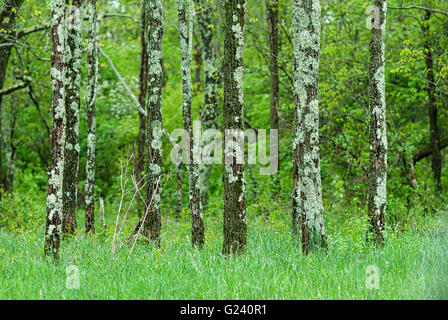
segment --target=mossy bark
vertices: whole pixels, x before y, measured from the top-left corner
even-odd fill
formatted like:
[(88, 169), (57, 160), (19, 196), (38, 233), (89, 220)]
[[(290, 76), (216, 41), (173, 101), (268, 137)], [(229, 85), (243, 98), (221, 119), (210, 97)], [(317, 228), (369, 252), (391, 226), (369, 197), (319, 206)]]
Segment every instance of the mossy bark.
[(294, 186), (293, 197), (293, 231), (298, 235), (300, 230), (301, 236), (300, 241), (303, 254), (308, 254), (311, 248), (316, 246), (326, 248), (326, 241), (324, 223), (324, 210), (322, 198), (320, 164), (319, 135), (319, 112), (318, 103), (320, 32), (320, 24), (321, 8), (318, 0), (294, 0), (292, 9), (293, 45), (294, 69), (294, 113), (295, 117), (293, 137), (294, 170), (293, 175)]
[[(218, 90), (219, 76), (213, 39), (214, 39), (213, 23), (212, 19), (214, 7), (213, 2), (208, 0), (196, 0), (196, 17), (198, 25), (199, 33), (202, 45), (204, 81), (204, 101), (201, 112), (201, 122), (203, 130), (213, 129), (217, 129), (217, 122), (219, 114), (218, 105)], [(201, 185), (200, 189), (201, 195), (201, 203), (204, 211), (208, 203), (209, 183), (209, 179), (212, 168), (212, 164), (201, 164), (199, 168)]]
[(147, 114), (146, 129), (146, 141), (145, 166), (148, 182), (146, 186), (146, 190), (147, 216), (144, 222), (144, 234), (149, 235), (151, 243), (157, 246), (160, 246), (161, 215), (160, 206), (161, 208), (162, 168), (162, 136), (163, 132), (162, 121), (162, 105), (163, 67), (162, 44), (164, 13), (162, 0), (149, 1), (147, 13), (148, 17), (148, 29), (147, 33), (148, 39), (148, 61), (149, 65), (148, 72)]
[(48, 184), (46, 205), (47, 215), (46, 219), (45, 240), (44, 252), (46, 256), (52, 255), (57, 259), (60, 245), (62, 228), (62, 210), (63, 204), (62, 197), (65, 137), (64, 130), (65, 122), (64, 61), (63, 61), (65, 37), (65, 20), (64, 16), (65, 6), (65, 0), (51, 0), (51, 33), (52, 37), (51, 72), (52, 85), (53, 89), (52, 98), (52, 115), (53, 121), (51, 139), (51, 166), (48, 173), (49, 177)]
[[(227, 0), (224, 4), (226, 21), (225, 25), (224, 58), (224, 97), (223, 112), (224, 128), (228, 133), (231, 129), (243, 134), (243, 62), (244, 36), (246, 0)], [(224, 208), (223, 227), (224, 239), (222, 251), (224, 255), (233, 254), (241, 254), (245, 252), (247, 247), (246, 240), (247, 235), (246, 212), (246, 184), (244, 172), (244, 164), (237, 163), (238, 150), (230, 150), (226, 145), (225, 152), (225, 162), (223, 172), (224, 198)]]
[(368, 206), (368, 213), (370, 221), (370, 227), (368, 238), (369, 240), (372, 236), (376, 242), (380, 244), (384, 243), (384, 233), (385, 215), (387, 200), (386, 192), (387, 160), (386, 110), (385, 89), (385, 37), (387, 0), (375, 0), (374, 5), (377, 9), (376, 13), (372, 16), (372, 25), (370, 47), (369, 72), (369, 110), (370, 114), (369, 131), (370, 156), (369, 173)]
[[(147, 0), (142, 0), (141, 27), (141, 47), (140, 62), (139, 85), (140, 88), (139, 99), (140, 104), (143, 108), (146, 104), (147, 89), (148, 77), (148, 65), (147, 42), (147, 15), (146, 11), (148, 7)], [(145, 130), (146, 118), (143, 114), (139, 112), (139, 129), (137, 145), (136, 164), (136, 169), (135, 167), (137, 181), (141, 180), (144, 169), (145, 134)], [(137, 202), (137, 213), (140, 220), (144, 211), (144, 206), (142, 206), (142, 201), (139, 195), (136, 200)]]
[(65, 72), (66, 76), (65, 89), (66, 94), (65, 99), (66, 131), (63, 191), (63, 234), (74, 234), (77, 228), (76, 213), (78, 186), (79, 160), (79, 153), (80, 149), (79, 140), (79, 123), (80, 101), (81, 66), (82, 60), (82, 39), (81, 26), (82, 22), (81, 11), (82, 0), (73, 0), (71, 5), (67, 13), (67, 34), (65, 50)]
[(176, 195), (176, 210), (175, 215), (176, 219), (179, 219), (181, 215), (182, 207), (182, 164), (181, 162), (176, 165), (176, 182), (177, 186)]
[(192, 97), (192, 84), (191, 73), (192, 51), (193, 17), (194, 12), (192, 0), (177, 0), (180, 38), (181, 58), (182, 90), (182, 109), (184, 130), (190, 139), (187, 139), (189, 192), (189, 201), (190, 213), (192, 221), (192, 232), (191, 239), (193, 247), (202, 247), (204, 243), (204, 223), (202, 217), (200, 195), (200, 178), (199, 173), (200, 151), (200, 145), (195, 145), (193, 137), (193, 123), (191, 111)]
[(85, 197), (85, 208), (86, 232), (95, 233), (94, 219), (95, 197), (94, 199), (95, 183), (95, 170), (96, 148), (96, 111), (95, 106), (97, 83), (98, 61), (97, 36), (97, 19), (96, 0), (88, 0), (87, 7), (87, 11), (89, 22), (89, 28), (87, 32), (88, 41), (87, 56), (88, 81), (87, 100), (88, 133), (87, 140), (87, 155), (86, 174)]

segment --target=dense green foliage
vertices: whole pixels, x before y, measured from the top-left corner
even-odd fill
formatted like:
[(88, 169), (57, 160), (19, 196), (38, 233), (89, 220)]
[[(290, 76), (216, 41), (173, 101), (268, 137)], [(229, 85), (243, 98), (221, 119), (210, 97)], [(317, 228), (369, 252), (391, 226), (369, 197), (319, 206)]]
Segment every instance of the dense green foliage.
[[(39, 108), (31, 100), (26, 89), (4, 96), (1, 109), (4, 144), (0, 155), (6, 160), (10, 158), (12, 147), (17, 148), (12, 167), (15, 171), (13, 193), (3, 190), (0, 205), (0, 298), (344, 298), (448, 298), (448, 250), (446, 217), (448, 196), (447, 150), (442, 151), (442, 194), (436, 194), (431, 167), (431, 155), (415, 163), (416, 188), (408, 182), (408, 164), (417, 150), (429, 148), (428, 100), (424, 54), (423, 12), (418, 10), (389, 10), (386, 35), (386, 91), (388, 143), (388, 199), (386, 219), (386, 245), (382, 250), (365, 245), (369, 151), (368, 134), (368, 45), (371, 31), (365, 26), (369, 16), (366, 12), (371, 0), (322, 1), (322, 31), (320, 61), (320, 119), (322, 184), (329, 253), (317, 252), (308, 257), (300, 256), (296, 241), (291, 240), (292, 138), (293, 107), (291, 80), (292, 72), (291, 1), (280, 1), (280, 171), (281, 197), (276, 204), (271, 199), (272, 179), (258, 174), (259, 165), (251, 165), (252, 176), (247, 173), (248, 256), (232, 263), (220, 258), (223, 203), (222, 166), (215, 165), (210, 176), (210, 200), (204, 219), (206, 226), (205, 248), (201, 253), (190, 248), (188, 222), (188, 182), (186, 168), (183, 175), (183, 215), (181, 223), (173, 220), (176, 203), (175, 165), (169, 161), (171, 143), (164, 137), (164, 179), (168, 178), (162, 197), (162, 249), (149, 252), (146, 246), (139, 245), (127, 261), (128, 247), (124, 244), (110, 264), (110, 247), (120, 195), (120, 164), (131, 152), (138, 135), (138, 114), (134, 103), (105, 58), (100, 55), (97, 101), (96, 199), (105, 196), (107, 231), (101, 232), (97, 199), (95, 218), (99, 232), (96, 237), (78, 235), (72, 240), (62, 244), (60, 265), (44, 264), (42, 252), (45, 218), (45, 198), (50, 152), (49, 134), (45, 126), (51, 126), (50, 36), (47, 31), (31, 34), (14, 48), (9, 63), (5, 87), (12, 86), (21, 72), (33, 79), (32, 86)], [(269, 128), (270, 91), (266, 12), (260, 0), (248, 0), (245, 39), (244, 109), (247, 125), (256, 128)], [(134, 93), (138, 93), (141, 0), (99, 0), (100, 36), (99, 42)], [(180, 55), (176, 0), (165, 0), (163, 119), (166, 132), (182, 127)], [(436, 104), (439, 110), (439, 125), (442, 139), (448, 139), (448, 16), (434, 13), (429, 23), (436, 81)], [(79, 207), (83, 208), (85, 175), (87, 126), (86, 113), (87, 76), (85, 62), (82, 67), (80, 137)], [(18, 17), (19, 28), (48, 23), (50, 16), (49, 0), (25, 1)], [(66, 291), (64, 285), (65, 267), (72, 263), (78, 265), (88, 286), (78, 291)], [(221, 65), (223, 54), (224, 25), (223, 6), (216, 0), (214, 32), (218, 43), (217, 50)], [(365, 266), (376, 264), (381, 269), (381, 290), (371, 292), (365, 288)], [(199, 109), (203, 101), (203, 90), (199, 87), (194, 94), (192, 108), (193, 119), (199, 119)], [(134, 202), (124, 233), (130, 234), (137, 218)], [(448, 12), (447, 1), (426, 1), (426, 5)], [(410, 6), (413, 1), (389, 0), (389, 6)], [(84, 216), (81, 208), (78, 212), (79, 234), (83, 233)], [(219, 104), (222, 111), (223, 90), (221, 85)], [(262, 219), (268, 212), (270, 217), (268, 223)], [(103, 17), (106, 12), (120, 15)], [(9, 135), (14, 122), (14, 136)]]

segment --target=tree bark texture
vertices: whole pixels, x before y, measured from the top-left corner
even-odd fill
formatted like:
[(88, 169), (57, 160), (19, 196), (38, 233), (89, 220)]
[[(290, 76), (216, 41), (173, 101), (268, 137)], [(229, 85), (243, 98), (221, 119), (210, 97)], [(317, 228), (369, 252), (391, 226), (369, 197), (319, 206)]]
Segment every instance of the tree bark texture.
[(294, 0), (292, 9), (294, 80), (294, 111), (295, 117), (293, 137), (294, 170), (293, 175), (294, 186), (293, 197), (293, 230), (297, 234), (301, 233), (301, 246), (303, 254), (307, 255), (313, 246), (327, 248), (324, 224), (324, 209), (322, 199), (320, 164), (319, 111), (318, 91), (319, 81), (320, 24), (321, 8), (318, 0)]
[(384, 232), (385, 216), (387, 200), (386, 190), (387, 160), (386, 108), (385, 89), (385, 37), (387, 0), (375, 0), (374, 3), (376, 9), (372, 17), (372, 25), (370, 47), (369, 76), (369, 105), (370, 119), (369, 128), (370, 140), (369, 138), (370, 150), (369, 181), (368, 198), (368, 212), (370, 220), (370, 233), (369, 237), (373, 237), (377, 243), (382, 244), (384, 240)]
[[(223, 112), (224, 128), (227, 132), (234, 129), (238, 136), (236, 138), (241, 141), (241, 135), (244, 135), (243, 130), (243, 63), (244, 41), (245, 13), (247, 4), (245, 0), (228, 0), (224, 3), (226, 22), (225, 21), (224, 62), (224, 97)], [(233, 146), (227, 141), (225, 143), (225, 162), (223, 172), (224, 198), (224, 210), (223, 225), (224, 241), (222, 251), (224, 255), (235, 254), (243, 254), (246, 250), (247, 227), (246, 220), (246, 184), (244, 170), (244, 164), (237, 163), (237, 159), (241, 156), (238, 152), (244, 152), (244, 148), (228, 148)]]

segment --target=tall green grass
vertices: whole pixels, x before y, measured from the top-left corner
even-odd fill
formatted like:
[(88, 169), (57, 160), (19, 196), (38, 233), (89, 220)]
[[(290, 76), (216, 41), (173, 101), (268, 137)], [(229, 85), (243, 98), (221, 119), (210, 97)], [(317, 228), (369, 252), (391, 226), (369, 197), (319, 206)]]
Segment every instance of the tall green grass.
[[(192, 249), (189, 240), (190, 223), (188, 217), (184, 215), (179, 222), (171, 218), (164, 218), (162, 245), (161, 249), (153, 249), (142, 243), (138, 243), (129, 257), (130, 246), (122, 242), (113, 257), (111, 253), (113, 227), (94, 236), (79, 234), (74, 238), (63, 242), (60, 261), (44, 260), (42, 232), (16, 234), (8, 232), (0, 232), (0, 299), (444, 299), (448, 298), (448, 254), (447, 219), (443, 217), (428, 219), (425, 224), (406, 232), (389, 234), (384, 248), (377, 248), (366, 244), (359, 238), (364, 232), (352, 232), (355, 236), (347, 237), (344, 228), (349, 228), (338, 222), (329, 222), (329, 252), (315, 251), (307, 257), (302, 256), (286, 225), (287, 217), (286, 213), (283, 218), (274, 215), (270, 224), (254, 217), (249, 219), (248, 250), (246, 256), (227, 259), (221, 256), (222, 231), (219, 219), (207, 218), (206, 246), (201, 250)], [(369, 289), (366, 283), (369, 279), (365, 269), (370, 265), (377, 266), (379, 273), (379, 289)], [(67, 277), (74, 275), (68, 266), (76, 266), (80, 274), (79, 289), (67, 289)], [(127, 232), (133, 227), (130, 223)]]

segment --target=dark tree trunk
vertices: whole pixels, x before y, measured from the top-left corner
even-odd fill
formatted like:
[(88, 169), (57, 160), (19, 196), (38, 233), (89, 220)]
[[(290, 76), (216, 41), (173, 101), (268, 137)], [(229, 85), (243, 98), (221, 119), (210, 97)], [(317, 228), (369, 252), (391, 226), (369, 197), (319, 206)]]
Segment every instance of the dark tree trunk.
[(58, 259), (62, 228), (62, 209), (63, 205), (62, 194), (63, 181), (65, 137), (64, 130), (65, 105), (64, 104), (64, 45), (65, 41), (64, 37), (65, 21), (64, 17), (65, 9), (65, 0), (51, 0), (52, 14), (51, 22), (52, 45), (52, 50), (51, 61), (52, 69), (51, 76), (53, 85), (52, 112), (53, 122), (51, 140), (51, 166), (48, 173), (49, 175), (46, 206), (47, 210), (44, 252), (46, 256), (51, 255)]
[(378, 244), (384, 243), (384, 234), (385, 214), (387, 202), (386, 187), (387, 165), (387, 149), (386, 116), (385, 81), (385, 39), (386, 17), (387, 5), (386, 0), (375, 0), (374, 4), (378, 11), (372, 16), (372, 32), (370, 44), (369, 79), (369, 99), (370, 121), (369, 127), (370, 139), (370, 155), (369, 178), (368, 203), (368, 212), (370, 220), (370, 230), (368, 238), (373, 237)]
[[(147, 37), (146, 33), (147, 25), (147, 18), (146, 11), (148, 7), (147, 0), (143, 0), (142, 3), (141, 26), (141, 52), (140, 63), (139, 86), (140, 86), (139, 101), (143, 109), (146, 104), (146, 100), (148, 79), (148, 65), (147, 42)], [(141, 180), (144, 170), (145, 130), (146, 118), (143, 114), (139, 112), (139, 129), (136, 160), (136, 178), (137, 182)], [(144, 208), (142, 204), (141, 196), (137, 196), (137, 213), (140, 220), (142, 217), (142, 206), (144, 215)]]
[(294, 112), (295, 116), (293, 148), (294, 158), (294, 166), (293, 179), (294, 183), (293, 200), (293, 231), (297, 234), (300, 225), (301, 237), (301, 245), (303, 254), (307, 255), (313, 246), (327, 248), (324, 224), (324, 210), (322, 198), (320, 164), (319, 133), (319, 99), (318, 95), (319, 83), (319, 68), (320, 36), (321, 28), (320, 23), (321, 9), (319, 0), (293, 0), (292, 24), (294, 35)]
[[(5, 0), (0, 13), (0, 35), (0, 90), (3, 89), (6, 78), (6, 73), (11, 50), (13, 46), (12, 39), (10, 39), (11, 34), (15, 33), (14, 29), (18, 12), (25, 0)], [(3, 161), (5, 146), (5, 144), (2, 133), (2, 97), (0, 94), (0, 190), (5, 189), (7, 178), (3, 173)], [(6, 45), (11, 42), (11, 45)], [(1, 198), (1, 191), (0, 193), (0, 200)]]
[(65, 99), (66, 127), (65, 131), (66, 137), (65, 151), (64, 156), (65, 160), (64, 169), (63, 194), (63, 234), (74, 234), (77, 228), (76, 213), (78, 186), (79, 160), (79, 153), (80, 149), (79, 140), (79, 123), (80, 101), (81, 63), (82, 55), (81, 10), (82, 0), (73, 0), (72, 5), (67, 13), (67, 36), (65, 48), (65, 64), (66, 84), (65, 91), (66, 95)]
[(95, 171), (96, 149), (96, 113), (95, 106), (97, 82), (98, 61), (97, 38), (97, 19), (96, 0), (88, 0), (87, 8), (88, 10), (89, 28), (87, 33), (88, 39), (87, 67), (88, 71), (88, 85), (87, 108), (88, 126), (87, 149), (86, 180), (85, 193), (85, 208), (86, 232), (95, 233), (94, 216), (95, 200), (94, 196), (95, 186)]
[(438, 109), (436, 104), (435, 93), (434, 65), (433, 61), (432, 48), (430, 36), (430, 24), (431, 12), (426, 10), (424, 21), (422, 25), (423, 31), (425, 34), (425, 41), (424, 50), (426, 67), (427, 79), (428, 105), (428, 112), (430, 128), (430, 139), (432, 147), (432, 168), (434, 176), (434, 180), (436, 187), (436, 191), (439, 195), (442, 190), (441, 177), (442, 161), (440, 143), (440, 134), (438, 124)]
[(7, 173), (6, 179), (7, 183), (6, 184), (6, 189), (11, 195), (13, 192), (14, 181), (15, 169), (15, 156), (17, 147), (14, 143), (15, 128), (16, 124), (17, 117), (15, 107), (14, 105), (11, 105), (11, 117), (10, 124), (9, 145), (10, 151), (8, 156), (6, 164), (6, 175)]
[(146, 210), (144, 221), (144, 234), (149, 235), (151, 243), (157, 246), (160, 246), (161, 215), (160, 206), (161, 206), (162, 164), (162, 138), (163, 132), (161, 103), (163, 80), (163, 64), (162, 45), (164, 13), (162, 0), (149, 1), (147, 14), (148, 16), (148, 59), (149, 63), (148, 72), (148, 94), (146, 130), (146, 164), (145, 162), (148, 182), (146, 186), (146, 202), (148, 207)]
[[(218, 107), (218, 85), (219, 77), (218, 70), (216, 66), (216, 56), (214, 46), (214, 35), (212, 18), (214, 7), (213, 3), (207, 0), (196, 0), (197, 11), (196, 13), (200, 37), (202, 44), (203, 68), (204, 72), (204, 102), (201, 113), (201, 122), (203, 130), (213, 129), (217, 129)], [(212, 169), (212, 164), (200, 164), (201, 198), (201, 203), (205, 211), (208, 202), (209, 182), (210, 173)]]
[[(279, 130), (279, 85), (278, 62), (278, 54), (279, 50), (278, 41), (278, 14), (279, 0), (265, 0), (267, 16), (269, 35), (270, 57), (270, 68), (269, 66), (270, 73), (271, 91), (270, 114), (270, 130)], [(278, 199), (281, 191), (280, 184), (279, 173), (271, 175), (272, 190), (274, 199)]]
[[(226, 22), (225, 26), (224, 59), (224, 98), (223, 113), (224, 127), (226, 131), (225, 152), (225, 161), (223, 173), (224, 197), (224, 210), (223, 225), (224, 241), (222, 251), (224, 255), (245, 253), (247, 247), (246, 242), (247, 227), (246, 220), (246, 205), (244, 163), (238, 163), (237, 159), (244, 150), (243, 119), (243, 59), (246, 0), (229, 0), (224, 3)], [(228, 137), (229, 130), (234, 130), (239, 141), (238, 146), (232, 148), (233, 137)], [(241, 146), (241, 135), (243, 139)]]

